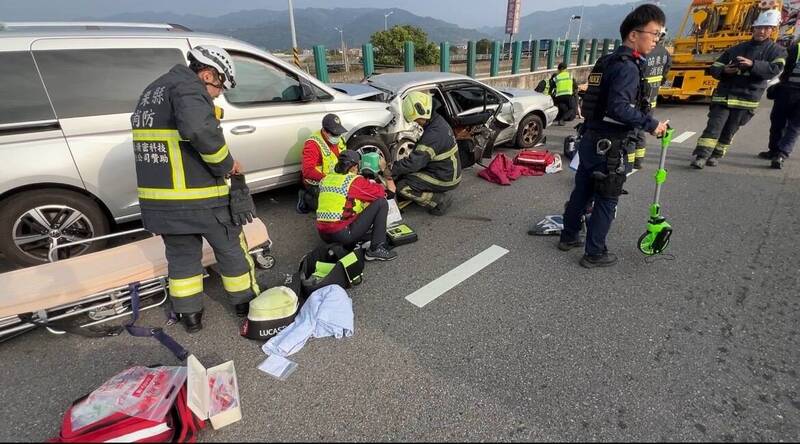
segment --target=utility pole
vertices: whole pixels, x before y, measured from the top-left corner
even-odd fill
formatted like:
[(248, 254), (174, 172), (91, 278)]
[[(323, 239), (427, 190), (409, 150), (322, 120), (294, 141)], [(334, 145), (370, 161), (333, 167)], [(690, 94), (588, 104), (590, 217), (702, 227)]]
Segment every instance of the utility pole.
[(288, 0), (288, 6), (292, 44), (293, 61), (295, 65), (299, 68), (300, 67), (299, 54), (296, 36), (294, 17), (293, 10), (292, 0)]
[(392, 15), (394, 12), (393, 10), (388, 13), (384, 14), (384, 20), (385, 18), (384, 27), (384, 31), (388, 31), (388, 16)]
[(345, 44), (343, 36), (343, 28), (337, 28), (333, 28), (340, 33), (341, 42), (342, 54), (343, 62), (345, 70), (345, 72), (349, 72), (349, 66), (347, 54), (347, 50)]

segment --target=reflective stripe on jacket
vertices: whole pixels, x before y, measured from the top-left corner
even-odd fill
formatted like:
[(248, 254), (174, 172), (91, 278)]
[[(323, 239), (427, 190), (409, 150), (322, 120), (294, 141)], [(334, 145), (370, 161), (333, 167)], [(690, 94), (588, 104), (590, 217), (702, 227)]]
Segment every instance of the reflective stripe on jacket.
[[(731, 108), (752, 109), (757, 108), (769, 80), (779, 75), (786, 63), (786, 52), (784, 48), (769, 40), (762, 42), (752, 40), (729, 48), (714, 63), (709, 70), (713, 77), (720, 81), (712, 96), (712, 103), (723, 104)], [(740, 56), (753, 61), (753, 65), (750, 69), (740, 70), (733, 74), (726, 74), (724, 70), (728, 63)]]
[(193, 71), (184, 65), (176, 65), (167, 73), (158, 78), (144, 90), (131, 117), (133, 132), (133, 145), (138, 187), (138, 196), (142, 212), (151, 209), (203, 209), (224, 206), (229, 203), (229, 190), (224, 177), (233, 168), (233, 159), (226, 144), (222, 130), (216, 117), (213, 102), (204, 85)]

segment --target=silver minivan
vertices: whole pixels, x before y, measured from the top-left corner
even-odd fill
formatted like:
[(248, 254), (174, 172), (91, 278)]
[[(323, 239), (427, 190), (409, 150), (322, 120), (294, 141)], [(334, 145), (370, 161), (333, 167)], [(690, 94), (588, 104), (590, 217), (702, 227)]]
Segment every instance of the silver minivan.
[[(74, 23), (7, 23), (0, 27), (0, 82), (4, 91), (0, 106), (0, 251), (9, 262), (22, 266), (45, 262), (50, 246), (109, 233), (116, 224), (137, 219), (139, 213), (129, 117), (144, 87), (175, 65), (186, 62), (187, 50), (199, 44), (213, 44), (228, 50), (236, 62), (237, 87), (215, 101), (225, 112), (222, 124), (231, 151), (244, 167), (250, 188), (256, 192), (296, 183), (300, 177), (300, 156), (305, 138), (318, 129), (325, 113), (338, 113), (351, 138), (373, 133), (393, 120), (384, 103), (357, 100), (329, 87), (303, 71), (252, 45), (228, 37), (191, 32), (175, 25)], [(66, 249), (64, 255), (75, 255), (103, 248), (100, 243)]]

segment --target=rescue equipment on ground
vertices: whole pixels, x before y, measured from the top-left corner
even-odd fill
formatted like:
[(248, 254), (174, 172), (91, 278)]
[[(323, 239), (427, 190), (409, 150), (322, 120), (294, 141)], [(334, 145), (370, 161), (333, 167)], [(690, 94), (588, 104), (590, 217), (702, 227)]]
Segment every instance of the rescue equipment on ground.
[(548, 150), (521, 150), (514, 159), (514, 163), (518, 165), (528, 166), (538, 171), (548, 174), (556, 173), (562, 170), (562, 164), (560, 155), (552, 153)]
[(415, 231), (405, 224), (399, 224), (387, 229), (387, 238), (390, 244), (395, 247), (404, 245), (416, 242), (419, 239)]
[(299, 269), (301, 293), (300, 297), (307, 297), (316, 290), (326, 286), (335, 284), (345, 288), (349, 288), (362, 282), (365, 261), (363, 249), (359, 248), (349, 251), (339, 244), (332, 244), (319, 247), (304, 256), (301, 260)]
[(297, 295), (292, 289), (285, 286), (278, 286), (266, 290), (250, 302), (248, 314), (241, 327), (240, 335), (252, 339), (266, 341), (277, 334), (293, 322), (300, 304)]
[(91, 393), (74, 402), (65, 413), (59, 434), (52, 442), (194, 442), (198, 431), (206, 425), (192, 413), (187, 404), (187, 369), (183, 367), (149, 367), (136, 366), (117, 374)]
[(187, 360), (187, 404), (189, 408), (196, 416), (202, 420), (208, 419), (212, 426), (216, 430), (242, 419), (241, 404), (236, 373), (233, 361), (228, 361), (216, 366), (206, 369), (195, 356), (191, 355)]
[(552, 235), (559, 235), (564, 226), (563, 215), (549, 215), (531, 227), (528, 231), (528, 235), (537, 235), (541, 236)]
[(662, 187), (666, 180), (667, 176), (667, 172), (665, 166), (667, 151), (672, 139), (673, 132), (673, 128), (668, 128), (664, 135), (661, 136), (661, 153), (659, 166), (655, 174), (656, 187), (654, 201), (650, 208), (650, 215), (647, 226), (647, 230), (639, 239), (637, 244), (640, 251), (644, 254), (650, 256), (662, 253), (667, 247), (673, 231), (672, 227), (661, 214), (660, 197)]

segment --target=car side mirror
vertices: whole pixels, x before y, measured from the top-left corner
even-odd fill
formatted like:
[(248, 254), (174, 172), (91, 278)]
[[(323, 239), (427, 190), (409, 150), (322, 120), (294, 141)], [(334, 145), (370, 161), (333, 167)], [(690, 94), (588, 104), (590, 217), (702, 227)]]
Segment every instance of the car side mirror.
[(313, 90), (311, 86), (308, 82), (300, 80), (300, 88), (301, 92), (300, 101), (304, 102), (308, 102), (316, 100), (316, 95)]

